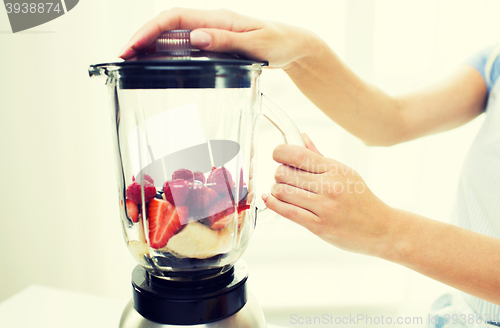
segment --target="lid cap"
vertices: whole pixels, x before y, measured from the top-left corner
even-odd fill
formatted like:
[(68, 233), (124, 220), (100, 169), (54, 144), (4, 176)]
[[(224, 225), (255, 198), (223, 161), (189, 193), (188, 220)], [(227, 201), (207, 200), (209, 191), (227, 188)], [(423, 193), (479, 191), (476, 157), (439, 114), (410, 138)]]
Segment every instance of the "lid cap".
[(199, 51), (191, 45), (190, 36), (190, 30), (172, 30), (163, 32), (156, 40), (156, 52), (167, 52), (173, 55), (178, 55), (182, 56), (189, 55), (191, 51)]

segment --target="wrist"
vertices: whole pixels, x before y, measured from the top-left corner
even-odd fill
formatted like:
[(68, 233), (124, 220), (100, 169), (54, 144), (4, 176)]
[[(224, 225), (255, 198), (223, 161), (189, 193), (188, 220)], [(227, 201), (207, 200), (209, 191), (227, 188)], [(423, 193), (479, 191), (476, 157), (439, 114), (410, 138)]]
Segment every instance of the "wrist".
[(329, 53), (334, 53), (325, 42), (315, 34), (306, 30), (301, 30), (299, 31), (294, 31), (288, 37), (293, 44), (291, 48), (296, 55), (294, 60), (282, 68), (289, 75), (299, 71), (308, 70), (310, 71), (315, 69), (321, 63), (325, 62), (324, 56)]
[(398, 209), (388, 206), (383, 219), (387, 225), (385, 231), (385, 233), (381, 239), (376, 251), (375, 252), (375, 256), (394, 263), (403, 264), (404, 261), (412, 251), (412, 245), (413, 225), (411, 217), (411, 213)]

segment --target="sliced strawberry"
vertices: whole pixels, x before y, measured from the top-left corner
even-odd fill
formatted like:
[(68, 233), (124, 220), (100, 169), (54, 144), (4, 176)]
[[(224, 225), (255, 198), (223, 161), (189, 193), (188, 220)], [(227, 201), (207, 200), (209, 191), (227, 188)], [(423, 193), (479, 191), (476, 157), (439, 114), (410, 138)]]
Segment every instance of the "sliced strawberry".
[(157, 249), (163, 248), (167, 244), (169, 239), (181, 229), (182, 223), (187, 221), (188, 209), (187, 207), (181, 207), (177, 208), (165, 200), (153, 198), (150, 202), (148, 208), (149, 233), (150, 243), (150, 247)]
[[(212, 215), (206, 218), (210, 224), (210, 228), (213, 230), (219, 230), (224, 228), (230, 224), (234, 218), (234, 208), (231, 201), (226, 198), (222, 198), (215, 203), (209, 210), (212, 214)], [(237, 207), (238, 215), (238, 226), (240, 226), (243, 215), (242, 214), (244, 211), (250, 208), (250, 205), (242, 204)]]
[(126, 202), (126, 208), (128, 217), (135, 223), (139, 222), (139, 217), (138, 219), (139, 214), (138, 207), (136, 203), (129, 199), (127, 199)]

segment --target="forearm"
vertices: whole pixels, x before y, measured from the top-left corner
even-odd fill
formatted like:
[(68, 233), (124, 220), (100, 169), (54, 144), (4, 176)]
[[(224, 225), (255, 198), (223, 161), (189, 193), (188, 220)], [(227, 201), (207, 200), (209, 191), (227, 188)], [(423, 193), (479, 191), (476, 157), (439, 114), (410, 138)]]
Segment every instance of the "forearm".
[(310, 48), (304, 46), (306, 54), (283, 69), (304, 94), (329, 117), (348, 131), (361, 139), (368, 145), (388, 146), (451, 129), (466, 123), (482, 113), (485, 105), (487, 94), (486, 86), (480, 74), (472, 67), (465, 65), (461, 67), (450, 77), (430, 87), (404, 95), (392, 97), (375, 87), (363, 81), (351, 71), (323, 41), (316, 37), (309, 38)]
[(285, 69), (286, 72), (301, 91), (319, 108), (329, 117), (348, 131), (370, 145), (380, 145), (385, 146), (398, 143), (403, 132), (401, 112), (399, 102), (377, 88), (365, 82), (355, 75), (322, 40), (316, 39), (310, 42), (311, 49), (308, 55), (301, 58)]
[(384, 252), (379, 256), (385, 259), (405, 266), (424, 275), (472, 295), (496, 304), (500, 304), (500, 240), (449, 224), (425, 218), (419, 215), (399, 210), (393, 210), (393, 217), (388, 219), (395, 223)]

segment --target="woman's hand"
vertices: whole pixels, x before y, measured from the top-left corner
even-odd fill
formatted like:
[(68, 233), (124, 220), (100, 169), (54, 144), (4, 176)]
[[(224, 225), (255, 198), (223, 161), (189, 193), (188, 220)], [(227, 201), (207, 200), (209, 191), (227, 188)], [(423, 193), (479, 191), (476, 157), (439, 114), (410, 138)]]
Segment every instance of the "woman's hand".
[(355, 170), (341, 163), (323, 156), (316, 148), (310, 139), (304, 135), (307, 148), (289, 145), (280, 145), (274, 151), (273, 156), (276, 161), (283, 164), (277, 168), (275, 177), (276, 183), (273, 187), (270, 195), (264, 195), (263, 199), (268, 207), (279, 214), (303, 226), (327, 242), (345, 250), (381, 257), (385, 257), (391, 249), (392, 237), (395, 227), (392, 213), (393, 209), (381, 201), (370, 191), (361, 177)]
[(186, 29), (191, 30), (191, 42), (193, 46), (206, 51), (236, 53), (257, 60), (267, 60), (271, 67), (287, 69), (292, 63), (315, 51), (315, 44), (321, 41), (317, 36), (306, 30), (279, 23), (259, 20), (226, 10), (207, 11), (190, 9), (175, 8), (163, 12), (142, 27), (122, 50), (119, 56), (124, 59), (130, 58), (153, 47), (155, 39), (164, 31), (178, 29)]

